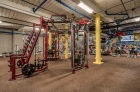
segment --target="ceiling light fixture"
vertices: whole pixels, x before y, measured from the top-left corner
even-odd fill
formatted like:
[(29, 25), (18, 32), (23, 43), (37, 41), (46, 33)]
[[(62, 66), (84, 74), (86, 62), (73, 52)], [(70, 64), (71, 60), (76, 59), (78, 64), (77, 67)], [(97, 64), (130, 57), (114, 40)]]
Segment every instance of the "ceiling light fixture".
[(35, 30), (39, 30), (39, 28), (35, 28)]
[(135, 21), (140, 21), (140, 18), (135, 18)]
[(79, 1), (81, 2), (77, 5), (89, 13), (92, 13), (93, 11), (93, 9), (92, 9), (81, 1)]
[(45, 31), (43, 27), (41, 30), (41, 31)]
[(0, 21), (1, 24), (3, 22), (1, 21)]

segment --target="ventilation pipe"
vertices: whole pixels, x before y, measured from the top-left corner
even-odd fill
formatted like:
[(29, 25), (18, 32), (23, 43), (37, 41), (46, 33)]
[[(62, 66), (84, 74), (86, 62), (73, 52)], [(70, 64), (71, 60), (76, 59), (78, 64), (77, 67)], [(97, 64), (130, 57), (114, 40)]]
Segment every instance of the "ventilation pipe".
[(108, 13), (106, 10), (105, 13), (107, 15), (129, 15), (126, 13)]

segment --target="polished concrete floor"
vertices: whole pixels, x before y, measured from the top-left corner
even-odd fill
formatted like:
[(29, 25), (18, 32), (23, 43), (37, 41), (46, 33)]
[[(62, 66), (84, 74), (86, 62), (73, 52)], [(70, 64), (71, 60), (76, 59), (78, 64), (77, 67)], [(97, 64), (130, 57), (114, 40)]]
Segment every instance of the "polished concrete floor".
[[(9, 69), (7, 60), (10, 58), (5, 59), (1, 58), (0, 59), (0, 92), (140, 92), (140, 58), (135, 59), (133, 58), (122, 57), (102, 56), (103, 60), (101, 61), (105, 62), (101, 65), (96, 65), (91, 62), (95, 61), (95, 57), (96, 56), (92, 55), (88, 57), (89, 65), (89, 69), (82, 68), (84, 69), (78, 71), (77, 70), (75, 74), (71, 74), (71, 68), (70, 59), (65, 59), (64, 60), (63, 55), (60, 60), (56, 61), (49, 61), (49, 66), (47, 70), (43, 72), (34, 74), (34, 76), (29, 78), (25, 78), (24, 76), (18, 78), (14, 81), (8, 81), (8, 80), (11, 76), (11, 72), (8, 72)], [(33, 61), (34, 57), (32, 57), (31, 61)], [(18, 70), (19, 72), (22, 70)]]

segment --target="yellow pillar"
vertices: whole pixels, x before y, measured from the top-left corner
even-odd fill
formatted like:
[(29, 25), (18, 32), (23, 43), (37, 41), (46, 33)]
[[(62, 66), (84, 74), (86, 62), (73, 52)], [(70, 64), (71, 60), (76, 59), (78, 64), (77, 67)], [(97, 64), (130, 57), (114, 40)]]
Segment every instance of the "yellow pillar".
[(95, 41), (96, 45), (96, 59), (95, 57), (96, 61), (92, 63), (94, 64), (100, 64), (104, 63), (100, 60), (102, 60), (101, 55), (101, 16), (99, 14), (95, 14), (95, 29), (96, 29), (95, 33), (96, 35), (95, 39), (96, 43)]
[(52, 32), (49, 32), (49, 49), (52, 49)]
[(68, 32), (66, 32), (65, 35), (65, 59), (68, 59)]
[[(65, 59), (68, 59), (68, 31), (66, 31), (65, 34)], [(65, 29), (68, 29), (68, 25), (65, 25)]]

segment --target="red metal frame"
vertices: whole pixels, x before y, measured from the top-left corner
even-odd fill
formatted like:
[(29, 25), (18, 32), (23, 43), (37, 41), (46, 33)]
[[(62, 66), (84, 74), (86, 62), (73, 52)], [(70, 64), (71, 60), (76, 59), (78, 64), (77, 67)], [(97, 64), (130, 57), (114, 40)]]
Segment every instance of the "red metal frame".
[[(86, 48), (87, 50), (86, 45), (87, 47), (86, 43), (87, 43), (86, 37), (87, 39), (86, 34), (86, 32), (84, 32), (84, 59), (86, 62), (87, 63), (83, 66), (87, 68), (88, 68), (88, 61), (85, 60), (87, 60), (87, 55), (86, 57), (87, 52)], [(74, 39), (74, 57), (72, 58), (75, 58), (76, 48), (75, 49), (76, 45), (75, 40), (76, 40), (75, 35), (76, 31), (79, 31), (75, 29), (77, 28), (74, 28), (73, 32), (74, 30), (74, 37), (73, 35)], [(79, 20), (78, 23), (79, 25), (83, 25), (86, 26), (89, 21), (87, 20)], [(73, 67), (72, 72), (72, 74), (75, 74), (75, 69)], [(76, 67), (79, 65), (74, 65)]]
[(67, 20), (67, 16), (65, 14), (61, 14), (59, 15), (51, 15), (50, 21), (51, 20), (52, 22), (52, 16), (65, 16)]
[(45, 38), (43, 34), (43, 57), (45, 57), (44, 48), (44, 44)]
[[(28, 63), (32, 54), (33, 51), (37, 41), (39, 36), (41, 32), (42, 26), (40, 26), (40, 29), (36, 37), (32, 47), (30, 51), (28, 57), (27, 55), (26, 63)], [(34, 26), (34, 28), (35, 28), (35, 27)]]
[[(45, 58), (46, 62), (44, 67), (40, 69), (35, 70), (35, 72), (38, 72), (43, 70), (48, 67), (48, 58), (47, 60), (48, 52), (48, 34), (47, 36), (48, 32), (48, 24), (46, 23), (44, 23), (43, 17), (41, 17), (40, 20), (40, 24), (33, 24), (33, 31), (31, 35), (30, 36), (29, 40), (30, 42), (32, 38), (35, 30), (35, 26), (40, 26), (40, 29), (37, 34), (35, 40), (29, 53), (26, 57), (25, 54), (26, 53), (24, 49), (24, 53), (20, 55), (14, 54), (16, 55), (12, 54), (14, 55), (10, 55), (11, 65), (12, 63), (12, 68), (10, 70), (12, 73), (12, 77), (8, 80), (15, 80), (16, 78), (16, 76), (21, 76), (22, 74), (23, 73), (17, 74), (15, 73), (16, 67), (15, 68), (16, 64), (16, 60), (19, 59), (21, 60), (26, 59), (26, 63), (28, 64), (33, 51), (37, 41), (41, 32), (41, 28), (45, 25), (46, 27), (46, 36), (44, 42), (43, 40), (43, 45), (45, 40), (45, 52), (43, 57)], [(26, 45), (26, 52), (27, 50), (29, 45)]]
[(58, 57), (59, 55), (59, 30), (58, 32)]
[(10, 80), (15, 80), (17, 75), (15, 74), (16, 70), (15, 72), (16, 69), (15, 67), (16, 61), (16, 59), (21, 59), (22, 57), (22, 59), (27, 57), (23, 56), (25, 57), (21, 56), (17, 57), (19, 56), (12, 56), (11, 58), (12, 62), (11, 60), (12, 64), (12, 69), (11, 67), (12, 73), (12, 77), (8, 80), (12, 81)]
[(45, 44), (45, 57), (46, 61), (45, 65), (48, 66), (48, 38), (49, 40), (48, 35), (48, 24), (46, 24), (46, 31)]

